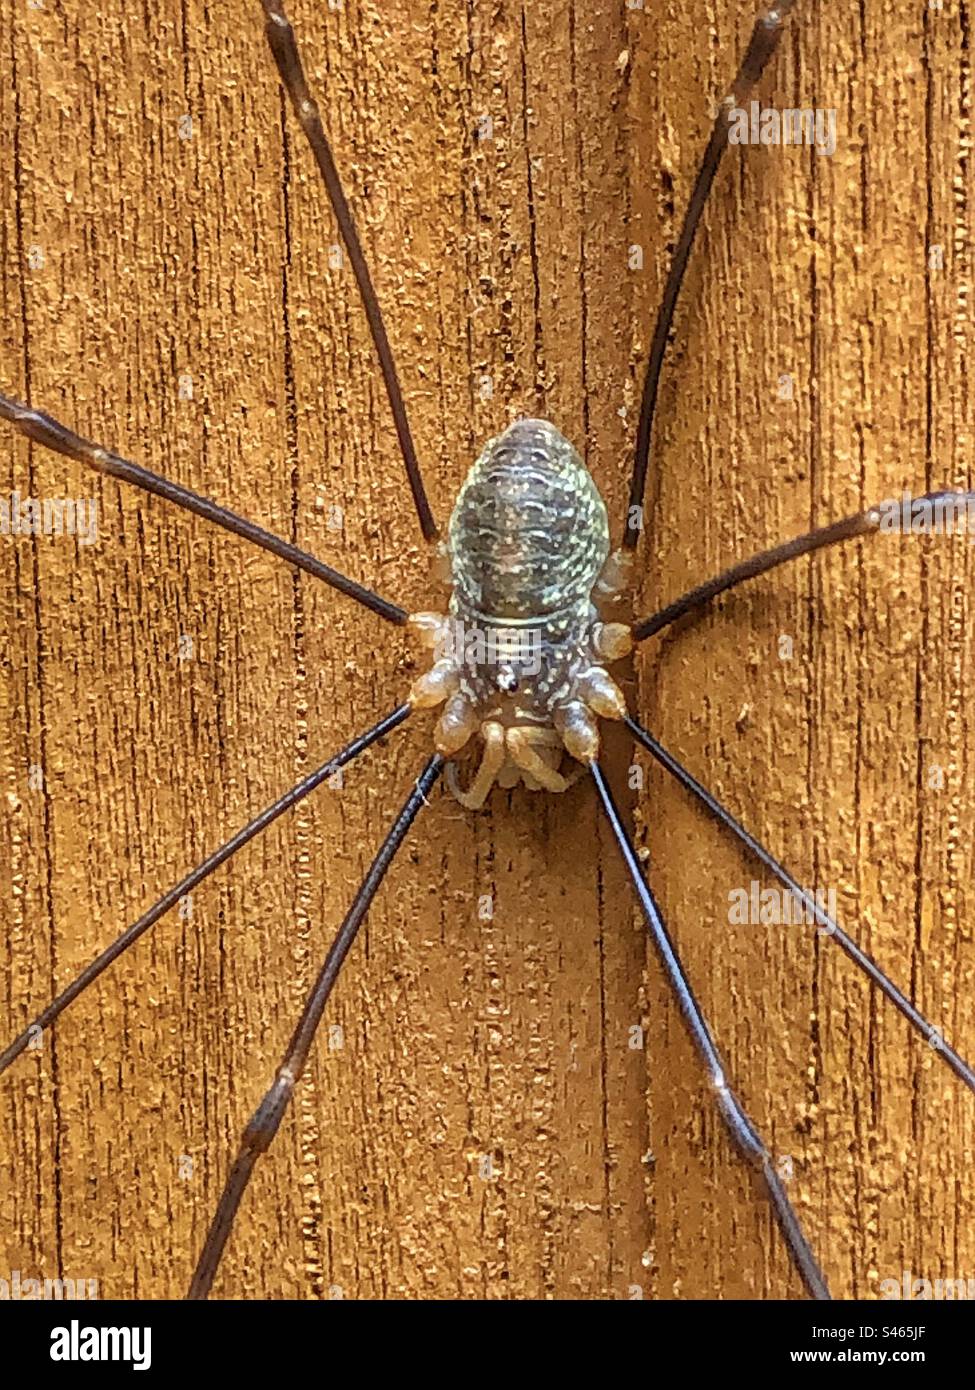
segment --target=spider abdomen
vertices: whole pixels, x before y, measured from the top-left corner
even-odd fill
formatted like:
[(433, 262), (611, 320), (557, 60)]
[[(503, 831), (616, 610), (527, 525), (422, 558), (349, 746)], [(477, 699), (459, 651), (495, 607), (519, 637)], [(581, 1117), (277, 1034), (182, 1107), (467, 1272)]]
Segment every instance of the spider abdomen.
[(591, 590), (609, 554), (609, 530), (605, 506), (592, 478), (572, 444), (548, 421), (522, 418), (487, 444), (464, 481), (449, 523), (448, 544), (454, 592), (462, 608), (496, 622), (530, 622), (560, 611), (588, 604)]

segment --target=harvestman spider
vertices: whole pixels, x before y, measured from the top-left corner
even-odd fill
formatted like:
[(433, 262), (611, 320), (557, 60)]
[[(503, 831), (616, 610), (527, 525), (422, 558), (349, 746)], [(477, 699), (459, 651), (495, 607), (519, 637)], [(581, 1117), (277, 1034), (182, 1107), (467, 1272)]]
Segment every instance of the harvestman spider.
[[(487, 445), (461, 491), (444, 545), (428, 503), (393, 359), (367, 265), (313, 97), (308, 88), (291, 26), (277, 0), (263, 0), (268, 42), (327, 189), (365, 306), (423, 538), (436, 552), (435, 570), (451, 581), (450, 614), (411, 613), (237, 514), (78, 436), (45, 413), (0, 395), (0, 414), (30, 440), (157, 495), (262, 547), (336, 589), (394, 625), (411, 625), (438, 657), (401, 704), (253, 820), (176, 885), (110, 945), (0, 1055), (2, 1071), (136, 940), (237, 850), (418, 709), (442, 707), (431, 754), (374, 859), (328, 952), (272, 1083), (246, 1127), (188, 1291), (192, 1299), (208, 1295), (257, 1158), (271, 1146), (308, 1056), (328, 999), (367, 911), (407, 832), (443, 772), (459, 801), (473, 809), (482, 804), (495, 781), (563, 792), (587, 770), (638, 897), (650, 937), (711, 1083), (718, 1109), (739, 1152), (761, 1181), (794, 1265), (811, 1297), (829, 1298), (829, 1289), (771, 1156), (731, 1085), (600, 764), (598, 718), (618, 719), (647, 751), (770, 871), (973, 1092), (975, 1074), (906, 997), (770, 853), (628, 713), (621, 693), (603, 667), (736, 585), (807, 553), (878, 531), (881, 513), (873, 507), (742, 561), (634, 625), (603, 621), (604, 611), (625, 587), (638, 541), (658, 383), (681, 283), (706, 202), (728, 140), (728, 111), (746, 100), (773, 55), (794, 0), (786, 0), (758, 17), (730, 92), (718, 112), (697, 175), (658, 311), (645, 378), (622, 546), (610, 556), (605, 507), (586, 469), (568, 442), (547, 422), (522, 420)], [(459, 660), (445, 640), (458, 627), (500, 635), (530, 632), (537, 643), (534, 666), (517, 643), (497, 665)], [(461, 789), (454, 758), (478, 738), (484, 747), (468, 789)], [(930, 493), (926, 501), (974, 497), (964, 493)]]

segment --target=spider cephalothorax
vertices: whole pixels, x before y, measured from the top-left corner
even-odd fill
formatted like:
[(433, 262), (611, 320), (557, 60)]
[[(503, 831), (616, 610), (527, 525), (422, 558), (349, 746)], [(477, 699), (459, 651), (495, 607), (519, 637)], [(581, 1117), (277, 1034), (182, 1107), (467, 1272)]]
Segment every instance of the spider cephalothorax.
[(594, 481), (571, 443), (548, 421), (522, 418), (487, 444), (462, 485), (450, 522), (447, 547), (452, 591), (448, 613), (417, 613), (410, 620), (437, 657), (434, 666), (414, 683), (412, 701), (421, 708), (446, 703), (434, 736), (438, 750), (449, 756), (459, 753), (478, 732), (484, 745), (480, 768), (467, 791), (461, 791), (452, 767), (447, 780), (457, 798), (472, 809), (482, 805), (495, 780), (508, 787), (522, 779), (529, 788), (563, 792), (572, 781), (559, 770), (564, 751), (583, 764), (596, 757), (599, 747), (597, 716), (620, 718), (625, 712), (624, 698), (602, 663), (617, 660), (629, 651), (633, 641), (627, 624), (603, 622), (594, 599), (610, 597), (611, 586), (604, 581), (609, 553), (609, 530), (606, 509)]

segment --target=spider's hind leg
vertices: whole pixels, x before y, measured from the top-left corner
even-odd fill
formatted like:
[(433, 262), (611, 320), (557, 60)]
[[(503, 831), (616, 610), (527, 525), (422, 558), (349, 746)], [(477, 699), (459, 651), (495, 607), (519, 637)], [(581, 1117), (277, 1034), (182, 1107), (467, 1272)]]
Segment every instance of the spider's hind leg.
[(624, 583), (629, 561), (627, 553), (634, 551), (643, 528), (643, 513), (651, 438), (661, 372), (675, 316), (675, 310), (696, 234), (729, 138), (731, 111), (744, 105), (779, 45), (784, 24), (796, 0), (780, 0), (758, 14), (732, 86), (719, 106), (689, 200), (679, 238), (670, 265), (653, 332), (643, 389), (621, 548), (611, 555), (607, 569), (610, 584)]

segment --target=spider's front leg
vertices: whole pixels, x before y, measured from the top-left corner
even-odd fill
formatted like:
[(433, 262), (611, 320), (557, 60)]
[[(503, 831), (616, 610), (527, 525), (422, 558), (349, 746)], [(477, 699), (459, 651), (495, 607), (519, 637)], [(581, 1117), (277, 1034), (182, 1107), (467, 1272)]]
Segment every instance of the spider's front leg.
[(268, 1151), (292, 1099), (295, 1085), (305, 1066), (327, 1002), (347, 956), (375, 896), (397, 852), (443, 770), (444, 759), (436, 753), (426, 763), (376, 855), (332, 943), (273, 1080), (244, 1131), (196, 1267), (187, 1297), (194, 1300), (207, 1298), (241, 1203), (258, 1158)]
[(648, 928), (649, 935), (698, 1055), (705, 1067), (719, 1113), (739, 1154), (762, 1182), (794, 1266), (811, 1297), (821, 1301), (832, 1298), (825, 1277), (774, 1164), (773, 1158), (733, 1087), (707, 1021), (695, 995), (640, 863), (633, 842), (622, 820), (606, 778), (596, 759), (589, 764), (601, 805), (629, 873)]

